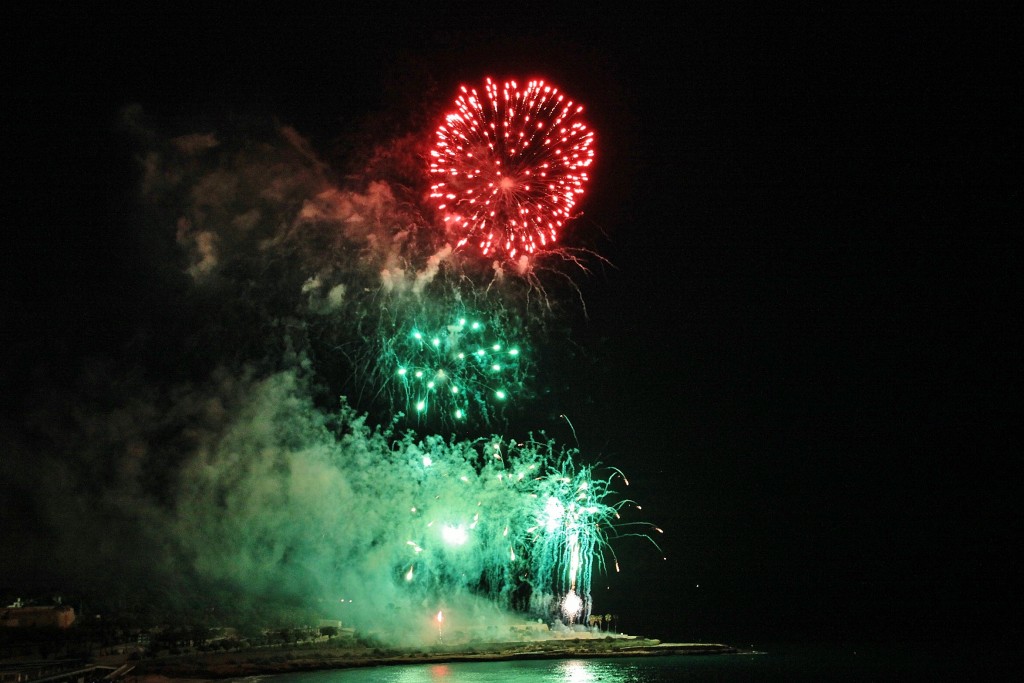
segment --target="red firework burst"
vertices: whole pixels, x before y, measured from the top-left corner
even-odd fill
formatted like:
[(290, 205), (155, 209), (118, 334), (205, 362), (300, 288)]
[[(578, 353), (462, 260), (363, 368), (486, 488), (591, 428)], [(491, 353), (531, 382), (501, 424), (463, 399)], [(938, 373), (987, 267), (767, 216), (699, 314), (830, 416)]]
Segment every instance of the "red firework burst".
[(522, 90), (514, 80), (500, 85), (487, 78), (483, 96), (463, 85), (455, 103), (456, 109), (446, 115), (444, 123), (437, 129), (429, 170), (435, 180), (429, 196), (443, 214), (446, 226), (461, 246), (473, 241), (484, 255), (503, 254), (508, 258), (551, 248), (589, 178), (587, 172), (594, 159), (594, 133), (578, 118), (584, 107), (575, 104), (553, 86), (541, 80), (530, 80)]

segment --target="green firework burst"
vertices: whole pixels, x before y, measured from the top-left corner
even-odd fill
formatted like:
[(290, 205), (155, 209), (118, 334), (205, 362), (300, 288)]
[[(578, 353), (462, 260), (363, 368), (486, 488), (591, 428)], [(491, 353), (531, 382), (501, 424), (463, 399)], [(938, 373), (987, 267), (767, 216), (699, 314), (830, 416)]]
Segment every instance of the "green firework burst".
[(485, 313), (454, 306), (445, 315), (426, 309), (396, 322), (391, 333), (383, 338), (378, 370), (386, 383), (393, 407), (418, 422), (427, 421), (445, 424), (488, 423), (505, 410), (508, 405), (524, 398), (528, 392), (526, 384), (532, 368), (529, 348), (520, 341), (521, 327), (501, 310)]

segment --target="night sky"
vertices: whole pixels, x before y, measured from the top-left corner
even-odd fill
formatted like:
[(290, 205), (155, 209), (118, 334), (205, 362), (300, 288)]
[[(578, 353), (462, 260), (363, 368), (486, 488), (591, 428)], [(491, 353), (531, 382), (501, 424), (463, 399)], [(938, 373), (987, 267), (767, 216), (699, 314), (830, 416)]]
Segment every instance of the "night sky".
[[(520, 4), (477, 11), (384, 9), (273, 16), (171, 12), (129, 16), (72, 12), (10, 26), (20, 46), (6, 91), (8, 164), (19, 190), (9, 191), (2, 313), (4, 442), (0, 594), (62, 582), (42, 567), (45, 550), (25, 551), (34, 535), (41, 503), (17, 484), (39, 429), (33, 418), (50, 397), (75, 393), (97, 358), (137, 361), (126, 341), (144, 329), (173, 348), (182, 300), (171, 296), (168, 249), (140, 227), (148, 218), (134, 206), (136, 144), (120, 125), (126, 107), (137, 105), (165, 135), (289, 125), (332, 162), (353, 164), (357, 141), (410, 131), (463, 81), (542, 75), (582, 102), (598, 137), (597, 170), (567, 235), (607, 259), (587, 276), (576, 274), (587, 315), (569, 300), (564, 318), (579, 356), (545, 376), (553, 391), (517, 423), (571, 443), (568, 415), (583, 454), (624, 470), (646, 519), (664, 529), (662, 551), (628, 539), (621, 548), (624, 572), (594, 581), (628, 632), (695, 640), (848, 639), (940, 639), (963, 633), (986, 638), (1005, 607), (994, 588), (1012, 576), (1000, 553), (1019, 525), (1019, 509), (1006, 497), (1019, 466), (993, 477), (1008, 453), (1019, 375), (1007, 303), (1018, 291), (1013, 225), (998, 216), (1020, 202), (1020, 126), (1001, 116), (1001, 99), (1011, 88), (994, 55), (1010, 38), (998, 19), (986, 23), (987, 49), (927, 17), (882, 13), (724, 13)], [(148, 379), (171, 370), (154, 361)], [(960, 56), (992, 68), (967, 69)], [(969, 138), (958, 132), (977, 117)]]

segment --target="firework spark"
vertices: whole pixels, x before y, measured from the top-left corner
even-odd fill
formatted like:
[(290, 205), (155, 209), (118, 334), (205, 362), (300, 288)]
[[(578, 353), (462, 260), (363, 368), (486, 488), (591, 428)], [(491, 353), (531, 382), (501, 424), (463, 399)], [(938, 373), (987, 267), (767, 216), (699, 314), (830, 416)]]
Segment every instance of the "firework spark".
[(497, 317), (456, 315), (442, 325), (432, 322), (433, 316), (423, 314), (420, 321), (401, 323), (397, 333), (384, 340), (383, 359), (392, 374), (389, 382), (400, 390), (396, 396), (396, 404), (404, 398), (405, 410), (418, 419), (437, 413), (434, 417), (441, 422), (463, 423), (470, 419), (485, 421), (522, 386), (528, 368), (523, 363), (522, 345), (510, 340)]
[(504, 443), (495, 436), (471, 449), (437, 450), (438, 457), (422, 465), (422, 504), (416, 505), (418, 525), (410, 530), (423, 542), (407, 541), (396, 568), (404, 570), (414, 561), (421, 566), (410, 590), (427, 589), (443, 594), (455, 588), (470, 588), (465, 582), (469, 576), (475, 591), (483, 590), (491, 600), (508, 607), (517, 582), (526, 576), (531, 588), (530, 611), (538, 615), (560, 613), (571, 622), (591, 610), (591, 580), (594, 569), (605, 569), (605, 555), (615, 558), (609, 540), (629, 535), (649, 537), (647, 533), (631, 534), (623, 533), (631, 524), (621, 522), (619, 511), (633, 501), (616, 499), (609, 482), (621, 473), (616, 470), (606, 479), (596, 478), (595, 467), (576, 464), (577, 451), (558, 451), (552, 443)]
[(500, 85), (488, 77), (482, 97), (475, 88), (462, 87), (453, 112), (446, 115), (444, 123), (437, 129), (428, 172), (435, 178), (429, 197), (443, 214), (449, 232), (456, 236), (458, 247), (473, 242), (484, 256), (503, 255), (509, 259), (551, 248), (589, 179), (588, 171), (594, 160), (594, 134), (579, 117), (583, 109), (553, 86), (541, 80), (531, 80), (522, 88), (513, 80)]
[(561, 603), (561, 613), (571, 624), (579, 617), (583, 607), (583, 601), (574, 590), (570, 590)]

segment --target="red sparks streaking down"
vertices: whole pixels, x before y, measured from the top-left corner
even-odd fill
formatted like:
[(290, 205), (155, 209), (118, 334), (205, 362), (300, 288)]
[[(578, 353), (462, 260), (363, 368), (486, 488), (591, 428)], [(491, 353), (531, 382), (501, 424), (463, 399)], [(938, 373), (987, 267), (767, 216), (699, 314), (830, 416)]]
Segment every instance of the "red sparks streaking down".
[(444, 123), (437, 129), (429, 170), (435, 180), (429, 196), (443, 213), (446, 227), (454, 235), (460, 247), (473, 240), (484, 255), (503, 254), (508, 258), (551, 248), (588, 180), (587, 170), (594, 161), (593, 134), (578, 118), (584, 107), (575, 104), (553, 86), (534, 79), (521, 90), (515, 81), (507, 81), (501, 86), (487, 78), (482, 99), (476, 90), (461, 86), (462, 92), (455, 101), (456, 110), (446, 115)]

